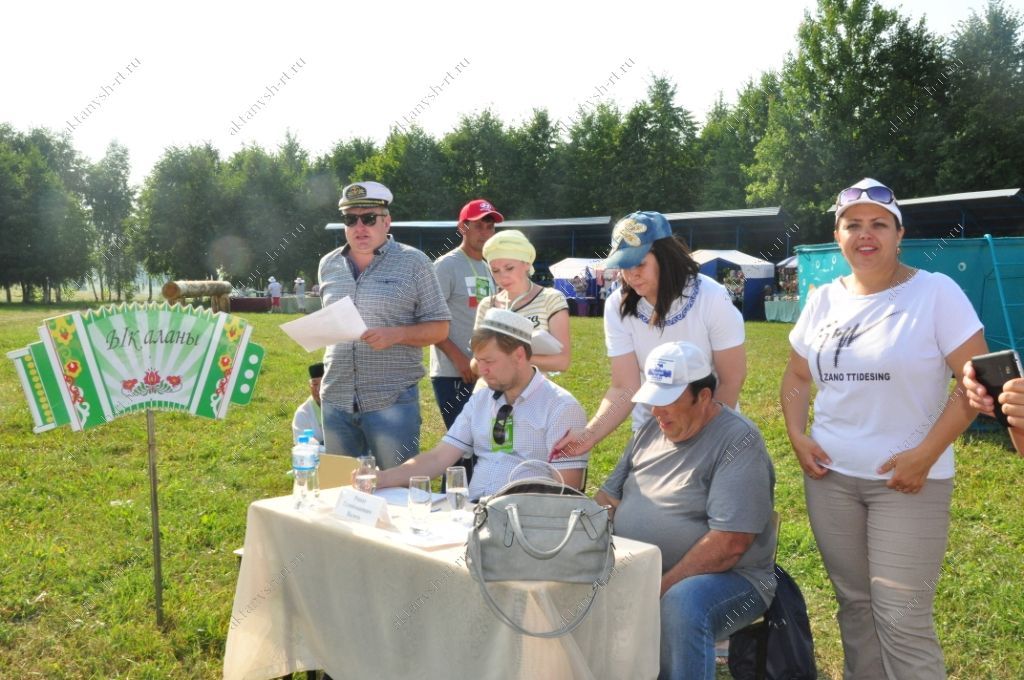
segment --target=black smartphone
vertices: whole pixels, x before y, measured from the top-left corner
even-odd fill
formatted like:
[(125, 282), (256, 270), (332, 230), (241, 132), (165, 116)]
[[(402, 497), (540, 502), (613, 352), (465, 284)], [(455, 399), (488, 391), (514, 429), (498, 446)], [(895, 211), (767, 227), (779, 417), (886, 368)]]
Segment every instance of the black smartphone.
[(1007, 417), (1003, 412), (998, 398), (1002, 391), (1003, 386), (1007, 381), (1023, 376), (1019, 356), (1015, 350), (1003, 350), (973, 357), (971, 361), (974, 369), (977, 381), (985, 386), (987, 392), (995, 401), (994, 411), (997, 420), (1005, 427), (1009, 427)]

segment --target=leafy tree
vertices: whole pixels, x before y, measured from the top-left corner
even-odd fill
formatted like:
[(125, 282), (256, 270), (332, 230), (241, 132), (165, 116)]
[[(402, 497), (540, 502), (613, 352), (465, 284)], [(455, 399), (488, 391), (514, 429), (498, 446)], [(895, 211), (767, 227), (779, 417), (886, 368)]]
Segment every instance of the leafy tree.
[(838, 190), (868, 175), (889, 183), (902, 195), (913, 195), (932, 187), (938, 160), (934, 153), (940, 133), (939, 119), (942, 102), (923, 88), (946, 71), (939, 41), (926, 31), (923, 20), (914, 25), (894, 11), (885, 9), (873, 0), (819, 0), (816, 16), (806, 15), (798, 34), (798, 53), (787, 61), (782, 73), (780, 101), (770, 109), (768, 126), (762, 139), (757, 143), (747, 198), (751, 204), (784, 204), (801, 225), (809, 225), (805, 233), (807, 238), (826, 238), (831, 228), (826, 212)]
[(355, 138), (351, 140), (337, 142), (330, 152), (318, 158), (314, 164), (313, 169), (316, 174), (329, 173), (333, 176), (335, 185), (332, 189), (336, 201), (340, 193), (341, 188), (351, 182), (359, 180), (353, 174), (358, 165), (374, 155), (377, 151), (376, 144), (370, 138)]
[(362, 180), (374, 180), (386, 184), (395, 196), (392, 211), (395, 219), (420, 219), (433, 220), (452, 219), (461, 205), (445, 184), (446, 160), (437, 141), (417, 126), (411, 125), (408, 132), (401, 132), (393, 128), (384, 146), (378, 153), (359, 164), (352, 175)]
[(465, 115), (460, 118), (458, 126), (441, 139), (441, 149), (446, 161), (446, 169), (444, 186), (450, 189), (449, 210), (455, 215), (465, 201), (478, 197), (485, 197), (507, 210), (514, 210), (513, 201), (518, 198), (512, 190), (510, 172), (513, 161), (512, 147), (502, 122), (489, 109), (475, 115)]
[(90, 234), (80, 195), (66, 187), (60, 173), (68, 172), (80, 166), (80, 158), (71, 147), (45, 130), (33, 130), (28, 134), (17, 133), (8, 126), (1, 126), (0, 131), (0, 204), (4, 212), (0, 220), (0, 234), (10, 246), (0, 258), (3, 284), (8, 288), (16, 282), (21, 286), (24, 303), (34, 301), (36, 288), (41, 288), (43, 302), (50, 302), (53, 290), (60, 291), (65, 282), (81, 277), (88, 268), (87, 260), (81, 257), (82, 250), (89, 250)]
[[(337, 222), (339, 214), (337, 206), (343, 186), (361, 178), (354, 174), (357, 167), (378, 152), (375, 142), (367, 138), (355, 138), (347, 141), (339, 141), (330, 152), (317, 158), (310, 173), (306, 178), (302, 202), (302, 223), (312, 228), (308, 234), (315, 261), (335, 247), (336, 235), (323, 229), (326, 223)], [(315, 278), (315, 266), (312, 270), (299, 269), (309, 281)]]
[(575, 216), (597, 216), (623, 212), (620, 202), (613, 194), (617, 194), (620, 180), (618, 163), (620, 156), (619, 137), (623, 117), (616, 106), (602, 101), (594, 109), (583, 112), (578, 120), (573, 123), (569, 131), (569, 141), (565, 148), (567, 199), (565, 205), (567, 214)]
[(510, 154), (508, 173), (509, 189), (516, 202), (507, 208), (499, 203), (500, 208), (523, 218), (538, 218), (555, 217), (569, 214), (565, 208), (567, 186), (565, 164), (565, 148), (561, 141), (559, 131), (545, 109), (534, 109), (531, 118), (519, 126), (510, 127), (508, 131)]
[(939, 147), (940, 167), (937, 187), (943, 192), (984, 190), (1024, 186), (1024, 84), (1024, 41), (1021, 34), (1022, 19), (1020, 13), (1007, 9), (1000, 0), (991, 0), (980, 15), (972, 10), (970, 17), (959, 24), (951, 41), (948, 78), (929, 87), (940, 88), (947, 84), (949, 92), (945, 134)]
[(655, 77), (648, 89), (647, 101), (637, 103), (624, 117), (618, 137), (618, 160), (619, 178), (615, 185), (613, 212), (618, 214), (638, 210), (658, 210), (664, 212), (673, 212), (694, 209), (699, 196), (701, 175), (696, 144), (696, 126), (689, 111), (675, 104), (676, 88), (666, 77)]
[(137, 231), (132, 225), (135, 191), (129, 184), (130, 166), (128, 149), (113, 141), (108, 147), (104, 158), (89, 169), (85, 184), (85, 200), (90, 209), (96, 236), (91, 261), (95, 263), (102, 298), (105, 283), (116, 293), (116, 301), (121, 302), (124, 293), (131, 294), (138, 269), (138, 263), (131, 242)]
[(145, 183), (140, 200), (143, 260), (148, 272), (166, 274), (175, 278), (204, 279), (214, 274), (216, 266), (209, 265), (210, 246), (231, 218), (226, 209), (225, 190), (219, 178), (221, 163), (218, 152), (210, 145), (201, 146), (169, 147), (158, 161)]
[(699, 151), (704, 175), (702, 196), (697, 207), (702, 210), (723, 210), (740, 208), (746, 204), (746, 190), (748, 179), (748, 169), (755, 162), (755, 148), (764, 136), (767, 127), (770, 106), (780, 98), (778, 78), (774, 72), (763, 73), (758, 82), (750, 79), (739, 93), (736, 107), (728, 107), (720, 97), (709, 113), (699, 138)]

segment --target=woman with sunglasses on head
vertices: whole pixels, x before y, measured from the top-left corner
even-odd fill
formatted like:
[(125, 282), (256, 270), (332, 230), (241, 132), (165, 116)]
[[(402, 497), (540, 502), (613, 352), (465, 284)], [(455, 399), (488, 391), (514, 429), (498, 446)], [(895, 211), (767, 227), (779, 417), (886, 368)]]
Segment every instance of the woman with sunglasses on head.
[[(867, 177), (838, 194), (834, 237), (852, 272), (819, 288), (808, 300), (789, 338), (793, 349), (782, 382), (781, 397), (787, 432), (802, 469), (810, 523), (839, 602), (838, 618), (845, 656), (845, 680), (888, 678), (901, 680), (945, 678), (945, 668), (932, 617), (934, 595), (946, 547), (954, 468), (952, 442), (966, 429), (976, 414), (959, 392), (950, 393), (950, 376), (955, 376), (959, 385), (966, 360), (986, 351), (982, 325), (969, 300), (953, 280), (943, 274), (914, 269), (900, 261), (900, 244), (905, 232), (893, 190)], [(807, 433), (812, 382), (817, 387), (813, 424)]]
[(735, 409), (746, 373), (745, 333), (742, 315), (735, 307), (727, 290), (711, 278), (699, 273), (699, 266), (684, 243), (673, 235), (671, 226), (662, 214), (655, 212), (635, 212), (621, 219), (613, 230), (611, 251), (605, 262), (606, 269), (619, 269), (622, 286), (607, 297), (604, 312), (605, 342), (611, 365), (611, 382), (596, 413), (585, 429), (567, 434), (557, 444), (560, 454), (570, 455), (590, 449), (618, 427), (632, 411), (634, 432), (651, 416), (650, 407), (630, 402), (642, 382), (642, 368), (651, 349), (668, 342), (689, 341), (711, 357), (718, 384), (713, 398)]
[(568, 305), (565, 297), (559, 291), (536, 284), (530, 278), (534, 273), (533, 263), (536, 256), (535, 248), (519, 230), (504, 230), (497, 233), (485, 242), (482, 249), (483, 256), (500, 291), (480, 302), (477, 309), (476, 326), (480, 326), (488, 310), (494, 308), (511, 310), (531, 320), (535, 329), (549, 332), (563, 347), (558, 354), (533, 354), (532, 364), (545, 372), (564, 371), (570, 366), (571, 354)]

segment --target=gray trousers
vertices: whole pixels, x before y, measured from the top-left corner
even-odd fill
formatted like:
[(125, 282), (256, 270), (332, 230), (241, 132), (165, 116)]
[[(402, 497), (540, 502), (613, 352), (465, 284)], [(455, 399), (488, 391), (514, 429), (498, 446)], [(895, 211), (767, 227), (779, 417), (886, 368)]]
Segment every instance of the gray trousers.
[(934, 596), (947, 542), (953, 480), (927, 480), (919, 494), (904, 494), (887, 488), (884, 480), (859, 479), (831, 471), (817, 481), (805, 476), (804, 485), (811, 527), (839, 602), (838, 619), (844, 652), (844, 680), (938, 680), (946, 677), (943, 656), (936, 636), (932, 613)]

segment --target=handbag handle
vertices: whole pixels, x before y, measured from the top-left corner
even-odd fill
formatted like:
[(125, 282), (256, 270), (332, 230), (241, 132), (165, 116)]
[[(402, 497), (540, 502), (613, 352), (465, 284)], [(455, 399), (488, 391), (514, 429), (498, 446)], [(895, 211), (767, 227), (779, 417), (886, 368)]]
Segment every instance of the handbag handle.
[(564, 477), (559, 469), (553, 466), (550, 462), (534, 459), (525, 459), (519, 463), (509, 472), (508, 479), (509, 483), (516, 481), (515, 476), (519, 469), (525, 467), (532, 465), (538, 465), (543, 466), (544, 472), (553, 471), (552, 478), (565, 486)]
[(583, 511), (579, 508), (572, 510), (564, 537), (558, 545), (549, 550), (540, 550), (530, 543), (523, 532), (518, 513), (518, 507), (515, 503), (511, 503), (505, 507), (508, 519), (514, 535), (525, 552), (536, 559), (543, 560), (550, 559), (556, 556), (567, 544), (571, 540), (573, 532)]
[[(594, 582), (585, 607), (565, 625), (550, 631), (530, 631), (513, 621), (501, 608), (488, 591), (482, 570), (480, 546), (478, 535), (475, 530), (470, 536), (467, 547), (469, 568), (478, 585), (485, 602), (495, 615), (506, 624), (521, 634), (541, 638), (556, 638), (571, 632), (581, 624), (590, 610), (596, 598), (599, 588), (608, 583), (608, 576)], [(610, 563), (614, 558), (614, 547), (609, 543), (605, 565), (601, 573), (610, 575), (611, 567)]]

